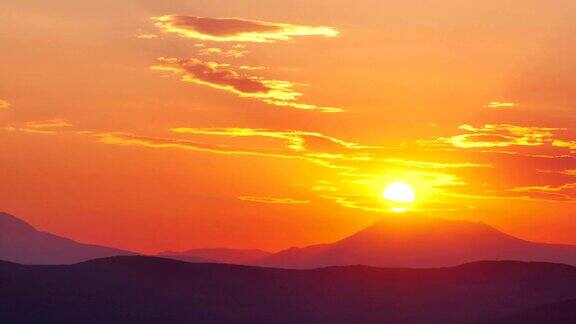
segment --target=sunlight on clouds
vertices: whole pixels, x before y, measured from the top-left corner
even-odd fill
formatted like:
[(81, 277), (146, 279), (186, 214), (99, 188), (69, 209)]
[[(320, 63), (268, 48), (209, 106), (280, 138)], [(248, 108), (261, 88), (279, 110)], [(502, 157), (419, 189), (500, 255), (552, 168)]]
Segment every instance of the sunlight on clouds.
[[(34, 121), (6, 127), (6, 130), (47, 134), (64, 133), (95, 137), (99, 143), (124, 146), (140, 146), (150, 148), (179, 149), (223, 155), (300, 160), (325, 170), (318, 174), (319, 179), (308, 179), (306, 187), (310, 193), (344, 207), (376, 212), (389, 211), (392, 206), (381, 201), (380, 196), (385, 185), (397, 181), (404, 181), (413, 185), (420, 199), (409, 209), (417, 211), (444, 210), (461, 210), (473, 208), (469, 201), (494, 197), (531, 201), (576, 201), (573, 184), (555, 185), (538, 182), (534, 185), (524, 185), (515, 182), (493, 185), (478, 182), (484, 180), (475, 173), (494, 174), (506, 173), (508, 166), (500, 164), (499, 159), (540, 159), (548, 161), (571, 158), (565, 155), (559, 158), (548, 156), (504, 155), (500, 152), (478, 150), (471, 162), (454, 160), (459, 150), (438, 151), (449, 158), (445, 162), (410, 159), (420, 148), (408, 152), (401, 148), (362, 144), (315, 132), (291, 130), (253, 128), (208, 128), (176, 127), (169, 130), (174, 136), (170, 137), (153, 137), (124, 132), (105, 132), (69, 129), (70, 124), (61, 118), (42, 121)], [(518, 143), (533, 142), (551, 145), (556, 128), (525, 127), (506, 125), (487, 125), (478, 128), (464, 124), (460, 128), (474, 133), (504, 131), (512, 138), (519, 137)], [(574, 174), (572, 169), (561, 168), (569, 165), (570, 160), (557, 161), (556, 170), (549, 167), (549, 163), (522, 170), (523, 174), (537, 173), (543, 175), (541, 171), (545, 166), (550, 174)], [(500, 158), (494, 160), (478, 159), (479, 155), (494, 156), (499, 153)], [(260, 202), (265, 202), (258, 196), (242, 196)], [(267, 199), (267, 203), (290, 203), (286, 201)], [(429, 151), (425, 147), (421, 156), (428, 156)], [(453, 197), (464, 199), (454, 204)], [(499, 177), (490, 179), (498, 183)]]
[(8, 102), (0, 99), (0, 110), (8, 108), (11, 106)]
[(307, 200), (300, 200), (289, 198), (266, 197), (262, 196), (241, 196), (237, 199), (241, 200), (259, 203), (272, 204), (285, 204), (289, 205), (294, 204), (307, 204), (311, 201)]
[(250, 51), (244, 50), (240, 50), (234, 49), (224, 50), (220, 48), (215, 47), (212, 47), (208, 48), (201, 48), (198, 52), (199, 55), (205, 56), (209, 56), (218, 55), (226, 57), (240, 58), (246, 54), (250, 53)]
[(315, 139), (320, 139), (339, 146), (346, 149), (353, 149), (376, 148), (378, 146), (367, 146), (345, 141), (340, 139), (315, 132), (310, 132), (291, 130), (253, 129), (255, 128), (174, 128), (170, 131), (177, 133), (182, 133), (219, 136), (240, 137), (263, 137), (281, 139), (285, 140), (287, 143), (287, 147), (296, 151), (307, 151), (306, 142)]
[(561, 128), (532, 127), (519, 126), (507, 124), (487, 124), (479, 128), (469, 125), (463, 125), (458, 128), (470, 132), (467, 134), (463, 134), (441, 139), (446, 142), (451, 144), (456, 147), (463, 148), (483, 148), (498, 147), (521, 146), (539, 146), (544, 144), (549, 141), (553, 136), (555, 131), (564, 130)]
[(337, 37), (340, 33), (331, 27), (321, 26), (317, 27), (288, 24), (235, 18), (210, 18), (180, 15), (164, 15), (166, 16), (153, 17), (156, 26), (166, 32), (175, 33), (182, 37), (191, 38), (207, 41), (240, 42), (253, 42), (266, 43), (290, 40), (294, 37), (299, 36), (310, 36)]
[(140, 34), (136, 36), (137, 38), (142, 39), (154, 39), (158, 38), (158, 35), (154, 34)]
[(515, 107), (516, 105), (515, 103), (509, 102), (495, 101), (491, 101), (485, 106), (488, 108), (508, 108)]
[(552, 141), (552, 145), (556, 147), (567, 148), (573, 152), (576, 152), (576, 141), (557, 140)]
[(228, 65), (214, 62), (205, 62), (194, 58), (186, 60), (160, 57), (158, 60), (160, 64), (151, 67), (152, 70), (167, 72), (180, 75), (183, 82), (189, 82), (207, 86), (217, 89), (224, 90), (235, 94), (240, 97), (253, 98), (272, 105), (308, 110), (317, 110), (321, 112), (341, 112), (342, 108), (330, 107), (323, 107), (315, 105), (301, 103), (297, 101), (303, 94), (293, 89), (296, 85), (302, 85), (290, 81), (266, 79), (259, 77), (250, 75), (236, 71)]
[(73, 126), (65, 120), (57, 118), (58, 119), (53, 119), (37, 121), (31, 121), (16, 125), (10, 125), (3, 128), (8, 131), (18, 131), (32, 133), (52, 134), (56, 133), (62, 129), (68, 127)]

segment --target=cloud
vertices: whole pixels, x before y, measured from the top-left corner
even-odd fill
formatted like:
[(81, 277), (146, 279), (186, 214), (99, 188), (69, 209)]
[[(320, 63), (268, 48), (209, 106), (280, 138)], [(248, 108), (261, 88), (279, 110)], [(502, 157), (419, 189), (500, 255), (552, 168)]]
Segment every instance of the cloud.
[(12, 131), (18, 131), (32, 133), (53, 134), (59, 131), (64, 128), (70, 127), (73, 125), (62, 119), (58, 118), (54, 119), (35, 121), (31, 121), (18, 125), (10, 125), (4, 128), (5, 130)]
[(291, 198), (278, 198), (274, 197), (254, 196), (241, 196), (237, 199), (241, 200), (260, 203), (271, 204), (307, 204), (311, 201), (307, 200), (299, 200)]
[(0, 110), (9, 108), (12, 105), (6, 101), (0, 99)]
[(552, 144), (553, 146), (563, 148), (567, 148), (572, 152), (576, 152), (576, 141), (570, 141), (557, 139), (552, 142)]
[(558, 201), (576, 202), (576, 183), (572, 182), (573, 183), (565, 183), (558, 185), (548, 185), (532, 186), (516, 187), (509, 190), (513, 192), (518, 192), (530, 194), (529, 198), (533, 199), (551, 201), (551, 202)]
[(521, 126), (506, 124), (487, 124), (480, 127), (476, 127), (469, 125), (463, 125), (458, 128), (470, 132), (467, 134), (456, 135), (448, 138), (441, 138), (440, 140), (459, 148), (487, 148), (498, 147), (521, 146), (540, 146), (550, 142), (555, 132), (564, 129), (560, 128), (532, 127)]
[(203, 85), (233, 93), (240, 97), (253, 98), (272, 105), (308, 110), (317, 110), (321, 112), (341, 112), (342, 108), (332, 107), (323, 107), (315, 105), (302, 103), (298, 101), (302, 94), (294, 89), (297, 84), (289, 81), (265, 79), (237, 71), (226, 64), (221, 64), (214, 62), (205, 62), (194, 58), (185, 60), (173, 58), (167, 58), (161, 57), (158, 64), (151, 67), (154, 70), (173, 73), (181, 76), (182, 81)]
[(175, 33), (182, 37), (208, 41), (235, 42), (253, 42), (266, 43), (290, 40), (294, 37), (299, 36), (310, 36), (337, 37), (340, 33), (331, 27), (321, 26), (308, 26), (235, 18), (210, 18), (182, 15), (166, 15), (158, 17), (153, 17), (156, 26), (166, 32)]
[(279, 130), (269, 129), (247, 128), (172, 128), (171, 131), (177, 133), (186, 133), (190, 134), (235, 137), (264, 137), (285, 140), (287, 148), (296, 151), (308, 151), (316, 143), (322, 142), (323, 150), (330, 150), (330, 147), (338, 149), (354, 149), (379, 148), (375, 146), (362, 145), (322, 134), (317, 132), (312, 132), (293, 130)]
[(251, 71), (262, 70), (266, 69), (266, 67), (260, 66), (255, 66), (243, 65), (239, 67), (241, 71), (242, 70)]
[[(453, 148), (433, 151), (420, 147), (369, 145), (324, 134), (319, 132), (284, 129), (246, 128), (209, 128), (177, 127), (169, 129), (171, 135), (161, 136), (148, 136), (125, 132), (85, 131), (68, 128), (70, 124), (63, 119), (23, 123), (16, 126), (9, 126), (10, 130), (51, 134), (58, 132), (93, 137), (97, 142), (108, 145), (135, 146), (157, 149), (185, 150), (222, 155), (302, 161), (315, 167), (305, 179), (297, 179), (309, 193), (344, 207), (376, 212), (387, 211), (391, 206), (383, 204), (379, 196), (386, 183), (401, 180), (412, 183), (424, 203), (415, 205), (410, 209), (417, 210), (459, 210), (471, 208), (471, 202), (494, 198), (507, 199), (569, 202), (576, 201), (576, 189), (573, 184), (575, 157), (568, 155), (559, 156), (510, 154), (486, 150), (481, 147), (476, 150)], [(561, 149), (551, 145), (555, 135), (555, 128), (488, 125), (477, 127), (464, 125), (459, 128), (473, 134), (507, 131), (509, 137), (528, 137), (541, 139), (544, 144), (525, 146), (532, 148)], [(285, 198), (245, 195), (243, 200), (265, 203), (297, 203)], [(462, 203), (456, 206), (452, 201), (454, 197), (463, 198)]]
[(140, 34), (136, 36), (137, 38), (142, 39), (157, 39), (158, 37), (158, 35), (154, 34)]
[(508, 108), (515, 107), (516, 105), (516, 104), (511, 102), (495, 101), (490, 101), (486, 106), (486, 107), (491, 108)]
[(210, 56), (217, 55), (227, 57), (239, 58), (247, 54), (251, 51), (234, 49), (224, 50), (220, 48), (214, 47), (210, 47), (208, 48), (201, 48), (198, 52), (199, 55), (206, 56)]

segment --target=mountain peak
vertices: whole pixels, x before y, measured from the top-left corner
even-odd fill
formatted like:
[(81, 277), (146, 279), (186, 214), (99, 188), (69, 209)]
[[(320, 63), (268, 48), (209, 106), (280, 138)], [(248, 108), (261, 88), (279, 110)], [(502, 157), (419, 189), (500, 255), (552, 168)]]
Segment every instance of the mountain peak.
[(430, 237), (438, 235), (443, 237), (448, 236), (456, 236), (460, 237), (474, 235), (488, 235), (509, 236), (484, 223), (465, 220), (458, 220), (434, 218), (414, 213), (401, 214), (401, 217), (386, 217), (367, 227), (352, 236), (376, 234), (384, 234), (390, 237), (397, 237), (410, 236), (411, 240), (423, 238), (422, 236)]
[(0, 228), (6, 231), (10, 230), (11, 231), (20, 229), (21, 230), (31, 230), (35, 231), (35, 228), (29, 224), (22, 220), (8, 213), (4, 212), (0, 212)]
[(310, 268), (339, 265), (349, 265), (360, 264), (381, 267), (406, 267), (419, 268), (453, 266), (477, 260), (506, 260), (539, 261), (576, 264), (576, 247), (529, 242), (509, 235), (481, 222), (462, 220), (438, 219), (415, 213), (404, 213), (393, 217), (389, 216), (341, 240), (330, 244), (285, 250), (262, 260), (261, 265), (285, 268)]
[(101, 246), (81, 243), (62, 237), (45, 232), (39, 231), (24, 221), (8, 213), (0, 212), (0, 259), (12, 262), (28, 264), (66, 264), (75, 263), (95, 258), (119, 255), (132, 255), (132, 252)]

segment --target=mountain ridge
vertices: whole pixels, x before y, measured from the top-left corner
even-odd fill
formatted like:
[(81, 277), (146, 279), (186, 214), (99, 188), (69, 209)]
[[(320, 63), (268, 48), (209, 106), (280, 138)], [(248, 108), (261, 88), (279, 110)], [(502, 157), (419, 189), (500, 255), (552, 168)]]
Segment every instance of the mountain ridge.
[(78, 242), (74, 240), (49, 233), (40, 231), (26, 222), (8, 213), (0, 212), (0, 253), (0, 259), (13, 262), (27, 264), (70, 264), (101, 257), (120, 255), (135, 255), (136, 253), (129, 251), (93, 244), (87, 244)]
[(0, 265), (0, 280), (3, 284), (0, 294), (0, 322), (43, 323), (47, 322), (118, 323), (151, 322), (238, 323), (272, 322), (277, 323), (414, 323), (461, 323), (507, 317), (532, 308), (576, 298), (576, 267), (538, 262), (486, 261), (445, 268), (423, 269), (379, 268), (363, 266), (349, 266), (302, 270), (278, 269), (239, 265), (186, 263), (181, 261), (145, 256), (117, 256), (69, 265), (26, 266), (8, 263)]
[(215, 262), (233, 264), (252, 264), (267, 256), (271, 255), (272, 253), (258, 249), (245, 249), (223, 248), (200, 248), (196, 249), (191, 249), (183, 251), (165, 251), (157, 254), (157, 256), (178, 259), (186, 261), (192, 258), (197, 258), (211, 260)]
[(524, 240), (502, 232), (484, 223), (459, 220), (436, 219), (414, 214), (407, 214), (395, 219), (386, 218), (351, 235), (333, 243), (313, 245), (307, 247), (286, 249), (261, 260), (258, 264), (263, 266), (293, 268), (311, 268), (335, 265), (363, 264), (384, 267), (415, 267), (419, 268), (453, 266), (477, 260), (506, 260), (537, 261), (576, 264), (576, 246), (571, 245), (540, 243)]

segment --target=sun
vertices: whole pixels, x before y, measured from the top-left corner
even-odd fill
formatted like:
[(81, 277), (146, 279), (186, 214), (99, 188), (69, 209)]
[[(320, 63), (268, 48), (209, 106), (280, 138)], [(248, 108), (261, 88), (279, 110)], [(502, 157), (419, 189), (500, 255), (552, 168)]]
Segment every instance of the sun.
[(383, 198), (394, 202), (405, 203), (411, 203), (415, 201), (415, 192), (413, 188), (408, 183), (402, 182), (393, 182), (386, 186), (382, 194)]

